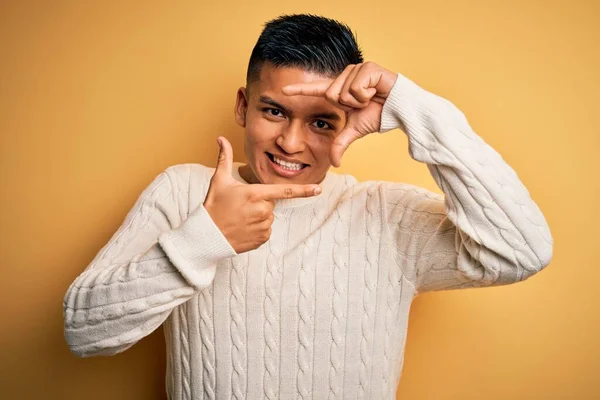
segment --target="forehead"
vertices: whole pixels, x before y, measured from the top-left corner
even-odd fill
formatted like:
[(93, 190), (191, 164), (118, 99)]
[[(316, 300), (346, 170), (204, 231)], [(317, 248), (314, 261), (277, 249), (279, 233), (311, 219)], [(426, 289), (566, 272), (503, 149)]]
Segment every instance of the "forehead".
[(259, 80), (256, 83), (260, 90), (276, 90), (290, 84), (317, 81), (326, 81), (333, 82), (333, 79), (324, 75), (294, 67), (276, 67), (270, 63), (264, 63), (261, 68)]

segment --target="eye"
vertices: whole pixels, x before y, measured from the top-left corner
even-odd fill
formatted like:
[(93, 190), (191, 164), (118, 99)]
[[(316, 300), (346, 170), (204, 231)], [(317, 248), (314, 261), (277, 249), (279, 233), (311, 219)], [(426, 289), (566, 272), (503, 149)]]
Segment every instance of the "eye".
[(276, 117), (281, 117), (283, 116), (283, 112), (281, 110), (274, 108), (264, 108), (260, 111), (266, 112), (270, 115)]
[(334, 129), (334, 127), (330, 124), (322, 120), (317, 120), (312, 124), (319, 129)]

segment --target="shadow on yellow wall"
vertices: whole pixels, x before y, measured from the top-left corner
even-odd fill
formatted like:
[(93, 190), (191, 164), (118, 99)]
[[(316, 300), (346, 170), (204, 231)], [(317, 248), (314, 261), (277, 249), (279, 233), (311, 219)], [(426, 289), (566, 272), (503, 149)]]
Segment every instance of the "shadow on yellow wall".
[[(367, 59), (404, 74), (431, 91), (450, 99), (466, 114), (473, 128), (514, 167), (545, 215), (555, 238), (555, 256), (546, 271), (526, 282), (506, 287), (425, 294), (414, 301), (399, 398), (413, 399), (599, 398), (599, 301), (595, 285), (600, 279), (596, 238), (600, 138), (596, 120), (600, 85), (600, 10), (597, 2), (518, 2), (434, 1), (426, 3), (396, 1), (327, 3), (310, 0), (299, 6), (257, 2), (245, 7), (242, 2), (119, 5), (57, 2), (9, 1), (0, 5), (0, 183), (0, 240), (3, 324), (0, 333), (0, 397), (8, 399), (158, 399), (164, 397), (164, 343), (160, 330), (122, 354), (111, 358), (77, 359), (69, 353), (62, 335), (62, 298), (68, 286), (115, 231), (142, 190), (156, 174), (171, 164), (194, 162), (214, 166), (217, 154), (216, 136), (226, 135), (234, 145), (235, 159), (243, 162), (242, 132), (232, 119), (236, 89), (244, 82), (247, 59), (264, 22), (282, 13), (311, 12), (338, 18), (356, 30)], [(405, 136), (396, 132), (361, 140), (346, 153), (343, 170), (359, 178), (405, 181), (439, 191), (424, 165), (409, 160)]]

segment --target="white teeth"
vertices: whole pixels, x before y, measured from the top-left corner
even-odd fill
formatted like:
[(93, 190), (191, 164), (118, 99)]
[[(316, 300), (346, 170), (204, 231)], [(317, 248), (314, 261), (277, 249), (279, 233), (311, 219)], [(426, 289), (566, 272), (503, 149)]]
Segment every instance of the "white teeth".
[(277, 164), (281, 166), (285, 169), (292, 170), (299, 170), (302, 168), (302, 164), (298, 164), (285, 161), (277, 158), (278, 157), (273, 156), (274, 160)]

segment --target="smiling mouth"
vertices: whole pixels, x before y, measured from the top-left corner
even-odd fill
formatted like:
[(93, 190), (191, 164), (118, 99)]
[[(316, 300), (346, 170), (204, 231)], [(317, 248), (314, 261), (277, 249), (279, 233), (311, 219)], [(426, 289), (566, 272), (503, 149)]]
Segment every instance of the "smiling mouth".
[(309, 166), (309, 164), (288, 162), (279, 158), (268, 152), (266, 152), (266, 153), (268, 157), (273, 163), (282, 168), (291, 171), (298, 171), (303, 169)]

